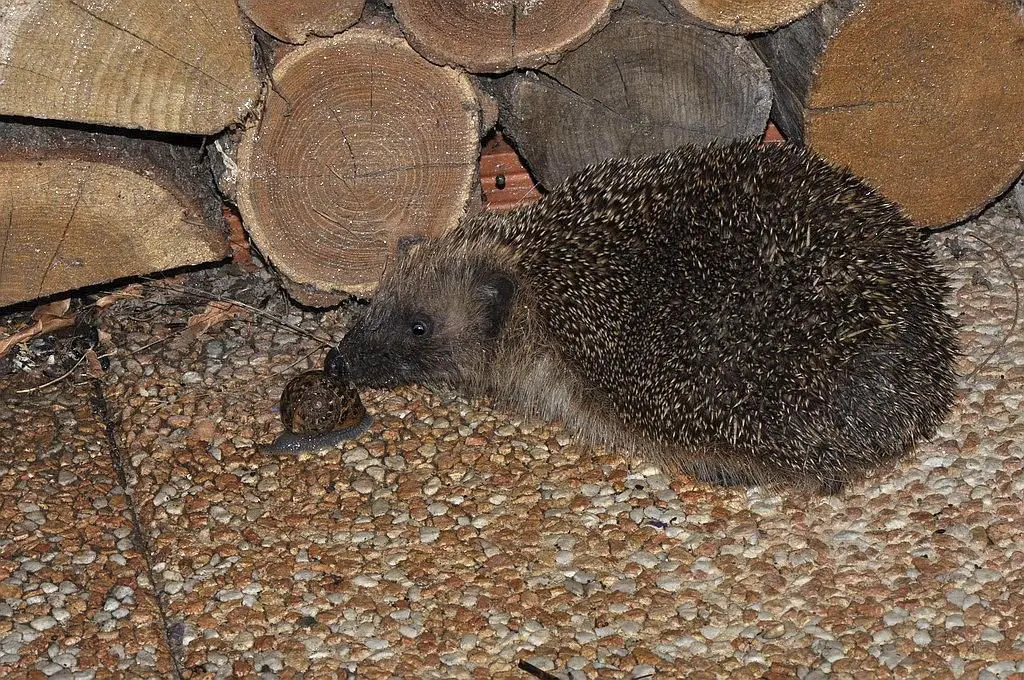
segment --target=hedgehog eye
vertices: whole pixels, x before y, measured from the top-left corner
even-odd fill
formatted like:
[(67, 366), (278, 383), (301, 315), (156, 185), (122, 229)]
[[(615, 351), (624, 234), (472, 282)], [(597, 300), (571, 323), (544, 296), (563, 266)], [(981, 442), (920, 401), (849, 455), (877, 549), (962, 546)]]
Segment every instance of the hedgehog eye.
[(411, 333), (416, 336), (424, 336), (428, 334), (430, 330), (430, 325), (428, 321), (421, 319), (415, 319), (410, 324), (409, 328)]

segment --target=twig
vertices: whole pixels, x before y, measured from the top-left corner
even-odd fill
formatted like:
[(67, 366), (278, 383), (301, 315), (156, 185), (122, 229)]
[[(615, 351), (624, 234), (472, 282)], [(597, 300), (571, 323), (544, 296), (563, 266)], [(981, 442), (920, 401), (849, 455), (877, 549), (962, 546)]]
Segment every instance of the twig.
[(65, 379), (70, 376), (85, 359), (85, 354), (83, 354), (68, 371), (46, 383), (36, 386), (15, 391), (16, 394), (25, 394), (44, 389)]
[(318, 335), (287, 323), (275, 315), (253, 306), (233, 299), (212, 294), (201, 290), (188, 287), (161, 283), (151, 279), (147, 279), (145, 284), (158, 289), (161, 288), (207, 300), (232, 304), (252, 312), (257, 315), (272, 320), (280, 326), (298, 334), (316, 341), (325, 346), (329, 346), (333, 343), (330, 338), (324, 339)]
[(519, 660), (517, 664), (518, 668), (532, 675), (540, 680), (561, 680), (558, 677), (539, 668), (524, 660)]

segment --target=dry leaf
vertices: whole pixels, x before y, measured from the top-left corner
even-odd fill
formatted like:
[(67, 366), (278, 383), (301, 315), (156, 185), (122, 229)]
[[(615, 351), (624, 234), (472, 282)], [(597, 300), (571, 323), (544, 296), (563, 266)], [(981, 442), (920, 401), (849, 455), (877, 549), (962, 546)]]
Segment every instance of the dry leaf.
[(136, 283), (127, 286), (119, 290), (106, 295), (96, 300), (94, 306), (101, 308), (105, 308), (122, 299), (138, 299), (142, 297), (143, 288), (142, 284)]
[(32, 316), (35, 322), (15, 332), (11, 335), (0, 339), (0, 357), (4, 356), (10, 352), (12, 348), (37, 336), (47, 334), (66, 327), (71, 326), (75, 323), (75, 314), (68, 314), (70, 307), (70, 298), (41, 305), (34, 310)]
[(241, 270), (251, 272), (258, 268), (252, 259), (250, 247), (240, 216), (230, 208), (223, 208), (222, 215), (228, 229), (228, 244), (232, 254), (232, 260)]
[(85, 351), (84, 355), (87, 365), (87, 369), (90, 376), (98, 379), (103, 377), (105, 373), (99, 358), (94, 349), (90, 348)]
[(249, 310), (230, 301), (210, 301), (202, 313), (191, 316), (186, 324), (186, 328), (181, 335), (189, 341), (193, 341), (216, 324), (235, 318), (242, 318), (248, 316)]
[[(51, 319), (59, 319), (66, 318), (69, 311), (71, 302), (70, 298), (63, 299), (37, 306), (31, 315), (34, 320), (43, 322), (44, 324)], [(74, 321), (74, 315), (71, 315), (71, 320)]]

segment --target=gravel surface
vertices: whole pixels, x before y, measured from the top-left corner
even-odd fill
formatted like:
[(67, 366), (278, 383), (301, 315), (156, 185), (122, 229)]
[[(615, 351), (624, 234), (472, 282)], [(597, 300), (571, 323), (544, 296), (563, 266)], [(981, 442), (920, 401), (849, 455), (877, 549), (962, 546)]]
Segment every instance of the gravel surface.
[(104, 671), (125, 675), (166, 675), (173, 671), (173, 659), (165, 640), (160, 611), (138, 535), (134, 530), (130, 501), (119, 484), (108, 446), (106, 428), (92, 407), (93, 384), (66, 381), (45, 390), (18, 394), (38, 383), (23, 375), (4, 378), (0, 390), (0, 551), (0, 676), (90, 678)]
[[(90, 390), (65, 384), (37, 402), (2, 402), (0, 437), (16, 440), (13, 462), (1, 458), (0, 671), (101, 672), (120, 663), (139, 675), (174, 673), (187, 677), (282, 677), (529, 678), (516, 664), (522, 659), (561, 678), (1020, 677), (1024, 672), (1024, 424), (1024, 342), (1016, 319), (1024, 267), (1024, 231), (1009, 201), (959, 229), (932, 237), (934, 246), (954, 277), (954, 307), (962, 323), (961, 397), (940, 433), (901, 466), (829, 499), (705, 487), (609, 452), (581, 450), (557, 425), (513, 417), (498, 407), (420, 388), (364, 392), (364, 402), (377, 421), (365, 436), (319, 456), (271, 458), (254, 449), (277, 434), (276, 402), (287, 379), (322, 362), (324, 342), (344, 332), (345, 313), (305, 314), (251, 292), (249, 302), (283, 315), (294, 331), (255, 314), (233, 319), (198, 335), (180, 329), (195, 309), (179, 303), (146, 318), (128, 304), (103, 320), (116, 349), (103, 391), (114, 425), (112, 450), (90, 406)], [(19, 419), (52, 424), (40, 440), (19, 425)], [(82, 610), (61, 621), (54, 612), (76, 601)], [(57, 440), (71, 442), (57, 462), (47, 451)], [(60, 465), (77, 478), (70, 489), (59, 484)], [(114, 463), (123, 464), (128, 496), (118, 486)], [(57, 413), (76, 413), (73, 424), (63, 424)], [(132, 539), (133, 516), (142, 534)]]

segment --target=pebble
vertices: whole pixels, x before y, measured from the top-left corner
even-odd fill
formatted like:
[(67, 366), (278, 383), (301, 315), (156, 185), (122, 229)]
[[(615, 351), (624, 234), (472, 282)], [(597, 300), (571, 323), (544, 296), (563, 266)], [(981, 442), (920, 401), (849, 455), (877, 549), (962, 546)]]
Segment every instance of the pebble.
[(223, 342), (216, 340), (210, 340), (204, 346), (204, 351), (207, 356), (214, 359), (218, 359), (223, 357), (225, 353), (225, 346)]
[(65, 668), (58, 664), (53, 662), (47, 662), (38, 667), (41, 672), (47, 677), (51, 677), (66, 670)]
[(57, 625), (57, 622), (55, 618), (49, 615), (44, 615), (32, 619), (29, 624), (34, 630), (42, 632), (50, 629)]
[(676, 592), (682, 587), (682, 581), (678, 577), (671, 575), (662, 575), (657, 577), (656, 582), (657, 586), (662, 589), (671, 592)]
[(983, 630), (980, 637), (984, 641), (994, 643), (1002, 642), (1005, 638), (1002, 632), (996, 629), (988, 627)]
[(361, 477), (356, 479), (352, 483), (352, 488), (357, 492), (364, 495), (368, 495), (372, 493), (375, 488), (375, 483), (370, 477)]

